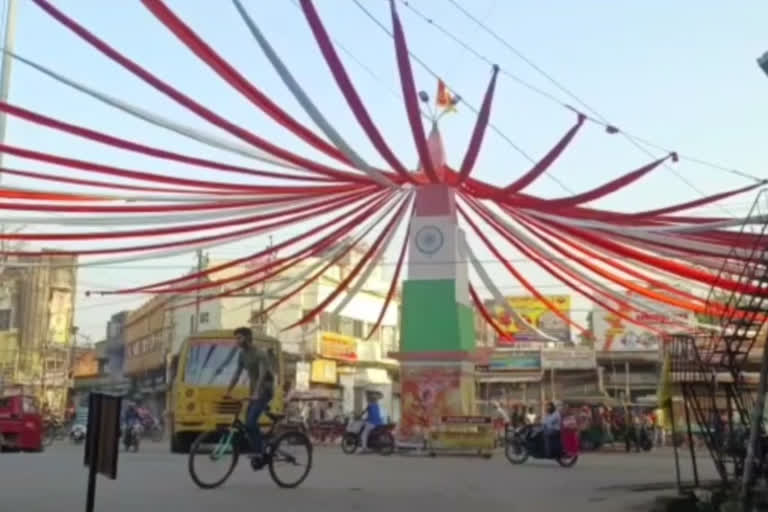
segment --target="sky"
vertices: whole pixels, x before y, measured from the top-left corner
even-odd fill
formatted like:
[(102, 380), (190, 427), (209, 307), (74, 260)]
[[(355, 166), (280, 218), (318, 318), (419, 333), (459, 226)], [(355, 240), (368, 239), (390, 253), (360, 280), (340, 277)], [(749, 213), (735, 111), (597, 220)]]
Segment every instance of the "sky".
[[(540, 2), (475, 0), (461, 4), (523, 54), (621, 129), (683, 154), (766, 178), (764, 141), (768, 114), (768, 78), (757, 67), (754, 59), (768, 49), (767, 3), (756, 0), (736, 3), (650, 0), (645, 2)], [(56, 6), (130, 57), (216, 112), (291, 150), (327, 163), (327, 159), (267, 118), (186, 49), (140, 2), (112, 2), (108, 10), (95, 0), (59, 0)], [(571, 100), (508, 49), (473, 24), (447, 0), (414, 0), (409, 3), (502, 68), (490, 122), (534, 159), (540, 157), (574, 122), (574, 113), (518, 84), (511, 74), (571, 104)], [(402, 161), (415, 166), (417, 159), (400, 92), (392, 39), (369, 20), (351, 0), (316, 0), (316, 6), (332, 37), (350, 52), (339, 51), (357, 88), (379, 128)], [(80, 82), (183, 123), (211, 131), (217, 130), (98, 53), (28, 0), (19, 0), (15, 51)], [(295, 76), (347, 140), (371, 163), (385, 165), (351, 115), (323, 60), (302, 13), (293, 1), (271, 2), (244, 0), (244, 4)], [(24, 66), (13, 64), (9, 102), (61, 119), (119, 136), (192, 155), (242, 164), (242, 158), (209, 148), (128, 117), (60, 85)], [(265, 59), (229, 0), (170, 0), (166, 3), (224, 57), (278, 104), (307, 125), (312, 125)], [(543, 197), (558, 197), (589, 189), (648, 162), (664, 153), (654, 148), (649, 156), (620, 137), (589, 124), (550, 171), (564, 187), (545, 175), (527, 191)], [(194, 253), (179, 257), (80, 270), (76, 323), (93, 342), (103, 337), (109, 314), (139, 305), (146, 297), (85, 297), (83, 291), (142, 284), (179, 275), (195, 265)], [(662, 168), (625, 189), (594, 203), (596, 207), (625, 211), (662, 207), (750, 183), (742, 177), (683, 159), (673, 171)], [(410, 49), (470, 104), (479, 106), (490, 76), (490, 67), (398, 2)], [(104, 147), (10, 118), (6, 137), (10, 144), (73, 157), (166, 174), (191, 176), (191, 169)], [(531, 164), (496, 133), (488, 132), (473, 176), (501, 186), (525, 172)], [(476, 119), (469, 106), (460, 104), (457, 113), (444, 118), (441, 125), (449, 163), (459, 166)], [(527, 261), (514, 263), (543, 293), (568, 293), (566, 289)], [(708, 216), (745, 214), (755, 196), (745, 195), (703, 210)], [(266, 240), (262, 237), (210, 251), (213, 258), (232, 258), (264, 247)], [(523, 293), (498, 264), (486, 262), (505, 294)], [(361, 0), (374, 16), (389, 26), (388, 1)], [(434, 94), (435, 78), (414, 62), (416, 86)], [(6, 157), (5, 166), (49, 171), (62, 169)], [(51, 185), (5, 176), (3, 184), (51, 189)], [(591, 305), (574, 299), (575, 318), (582, 318)], [(214, 179), (216, 174), (195, 169), (195, 177)], [(277, 241), (297, 232), (285, 229), (275, 234)], [(30, 231), (47, 231), (39, 226), (26, 226)]]

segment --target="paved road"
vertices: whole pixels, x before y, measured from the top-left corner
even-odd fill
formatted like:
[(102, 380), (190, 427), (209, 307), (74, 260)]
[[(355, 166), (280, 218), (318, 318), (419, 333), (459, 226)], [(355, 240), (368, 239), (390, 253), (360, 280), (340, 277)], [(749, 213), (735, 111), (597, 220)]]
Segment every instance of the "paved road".
[[(434, 459), (415, 457), (344, 456), (338, 449), (317, 448), (312, 473), (301, 488), (292, 491), (278, 489), (264, 472), (255, 473), (242, 462), (225, 486), (213, 491), (201, 491), (194, 486), (187, 473), (186, 458), (166, 453), (166, 444), (145, 443), (138, 454), (121, 453), (118, 481), (98, 479), (97, 510), (113, 512), (180, 509), (189, 512), (217, 510), (265, 510), (285, 512), (300, 511), (320, 512), (432, 510), (474, 512), (549, 510), (568, 510), (574, 512), (645, 510), (655, 494), (630, 489), (639, 485), (674, 481), (673, 460), (669, 451), (636, 455), (605, 453), (584, 455), (574, 469), (563, 469), (550, 462), (536, 461), (520, 466), (511, 466), (499, 451), (491, 460), (439, 457)], [(82, 450), (63, 441), (41, 454), (0, 454), (0, 510), (73, 512), (83, 510), (87, 474), (82, 464)]]

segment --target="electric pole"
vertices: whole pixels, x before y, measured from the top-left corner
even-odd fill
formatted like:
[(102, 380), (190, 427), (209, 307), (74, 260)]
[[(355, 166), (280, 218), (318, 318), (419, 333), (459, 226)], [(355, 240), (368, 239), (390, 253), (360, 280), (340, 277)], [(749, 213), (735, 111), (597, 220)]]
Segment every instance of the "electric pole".
[[(4, 51), (0, 63), (0, 101), (7, 102), (9, 94), (12, 58), (9, 52), (13, 52), (15, 36), (16, 6), (16, 0), (7, 0), (7, 8), (4, 31)], [(0, 112), (0, 143), (5, 143), (6, 135), (7, 117), (5, 112)], [(4, 238), (0, 240), (0, 257), (4, 263), (7, 258), (6, 254), (7, 248), (7, 244)], [(2, 181), (2, 177), (3, 153), (0, 151), (0, 184)], [(6, 229), (5, 223), (0, 223), (0, 233), (4, 233)]]
[[(193, 325), (192, 334), (196, 334), (199, 329), (199, 323), (201, 299), (200, 290), (199, 286), (201, 285), (202, 278), (199, 274), (197, 280), (198, 288), (196, 291), (195, 310), (194, 320)], [(197, 258), (197, 273), (200, 274), (204, 268), (204, 257), (202, 249), (198, 249), (196, 252)]]
[[(11, 69), (12, 65), (12, 57), (10, 53), (14, 48), (16, 9), (16, 0), (7, 0), (7, 7), (4, 40), (4, 46), (5, 52), (3, 52), (2, 59), (0, 63), (0, 101), (7, 102), (9, 94)], [(7, 117), (5, 112), (0, 112), (0, 142), (5, 142)], [(3, 154), (0, 152), (0, 169), (2, 166)]]
[[(254, 315), (252, 311), (252, 317), (256, 321), (252, 321), (256, 331), (260, 334), (267, 334), (267, 319), (264, 312), (265, 308), (266, 285), (266, 281), (262, 281), (260, 291), (256, 293), (260, 296), (258, 313)], [(271, 249), (273, 245), (273, 238), (270, 234), (269, 239), (266, 263), (270, 263), (272, 259)]]

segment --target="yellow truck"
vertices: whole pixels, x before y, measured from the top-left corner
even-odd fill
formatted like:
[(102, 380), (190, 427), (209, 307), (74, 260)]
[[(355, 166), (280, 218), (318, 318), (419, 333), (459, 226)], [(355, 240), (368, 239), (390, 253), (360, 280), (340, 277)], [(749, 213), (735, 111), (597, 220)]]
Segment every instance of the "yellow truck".
[[(201, 433), (230, 425), (238, 406), (234, 401), (247, 398), (249, 391), (245, 371), (232, 393), (232, 402), (222, 400), (228, 385), (237, 368), (238, 350), (232, 331), (208, 331), (193, 335), (184, 341), (177, 357), (172, 363), (173, 384), (170, 397), (172, 416), (170, 420), (170, 435), (171, 451), (175, 453), (186, 453), (194, 439)], [(280, 342), (275, 338), (254, 333), (253, 342), (264, 350), (272, 349), (277, 359), (276, 370), (275, 395), (270, 408), (273, 413), (283, 412), (283, 380), (284, 369)], [(270, 421), (263, 416), (261, 422), (266, 424)]]

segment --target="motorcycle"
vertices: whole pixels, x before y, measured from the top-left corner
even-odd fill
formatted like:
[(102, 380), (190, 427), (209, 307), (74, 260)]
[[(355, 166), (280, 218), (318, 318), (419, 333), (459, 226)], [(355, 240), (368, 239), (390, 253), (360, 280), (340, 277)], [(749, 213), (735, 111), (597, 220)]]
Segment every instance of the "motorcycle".
[(80, 424), (76, 424), (71, 427), (69, 434), (69, 439), (75, 444), (79, 444), (83, 442), (86, 438), (87, 432), (87, 426)]
[(151, 415), (148, 415), (141, 417), (141, 421), (142, 433), (145, 438), (149, 438), (154, 442), (161, 442), (164, 436), (164, 426), (158, 419)]
[(626, 451), (629, 452), (634, 444), (635, 451), (640, 452), (641, 450), (647, 452), (651, 451), (653, 447), (653, 441), (649, 429), (644, 426), (636, 427), (630, 432), (624, 434), (631, 436), (625, 440), (626, 446)]
[[(535, 429), (530, 426), (526, 426), (518, 429), (509, 431), (505, 448), (505, 455), (510, 462), (517, 465), (522, 464), (530, 457), (537, 459), (554, 459), (561, 466), (565, 468), (573, 467), (578, 460), (578, 432), (562, 431), (559, 439), (554, 439), (550, 448), (551, 453), (547, 453), (543, 429)], [(566, 436), (576, 435), (575, 446), (572, 440)], [(566, 450), (567, 445), (570, 449)]]
[[(375, 427), (369, 434), (367, 442), (367, 448), (379, 454), (387, 456), (393, 454), (395, 447), (395, 440), (392, 432), (396, 425), (394, 424), (386, 424)], [(346, 454), (351, 454), (355, 453), (362, 443), (362, 435), (366, 426), (366, 422), (358, 420), (349, 423), (343, 436), (341, 443), (342, 451)]]
[(126, 451), (131, 451), (138, 452), (139, 450), (140, 439), (142, 434), (142, 425), (137, 421), (132, 423), (130, 427), (123, 427), (123, 443)]
[(66, 438), (66, 426), (64, 422), (61, 418), (54, 416), (47, 416), (43, 418), (43, 443), (46, 447), (51, 445), (56, 440), (60, 440)]

